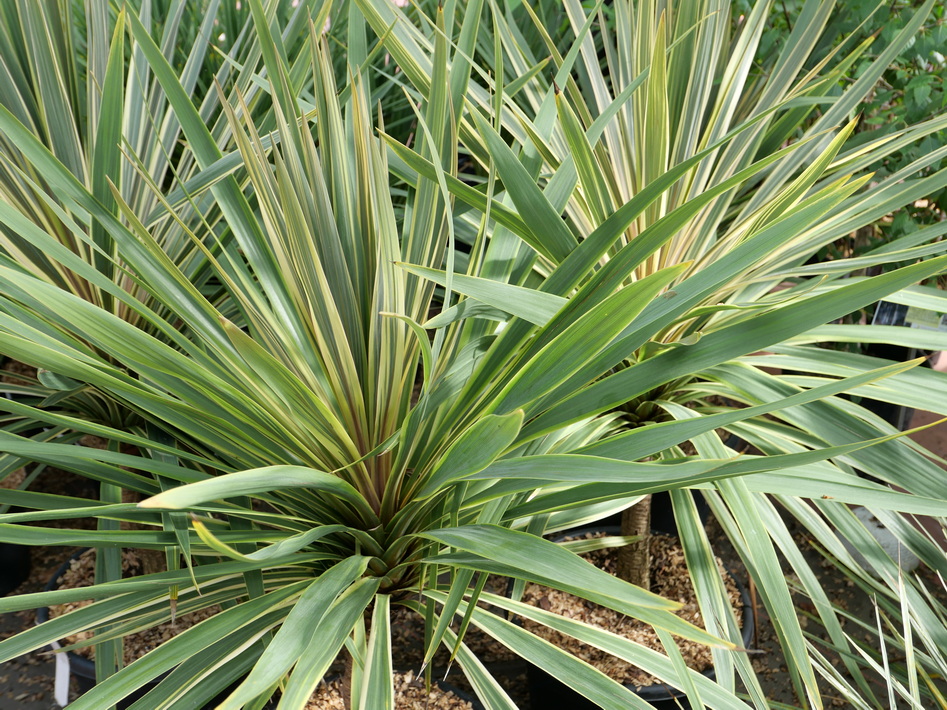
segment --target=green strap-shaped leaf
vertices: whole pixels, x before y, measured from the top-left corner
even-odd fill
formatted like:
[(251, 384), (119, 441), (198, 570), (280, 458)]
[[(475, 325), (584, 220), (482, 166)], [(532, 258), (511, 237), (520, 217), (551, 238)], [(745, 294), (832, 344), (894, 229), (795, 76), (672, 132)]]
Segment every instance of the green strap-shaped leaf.
[(272, 639), (248, 676), (232, 694), (218, 706), (218, 710), (235, 710), (243, 705), (235, 699), (255, 696), (264, 692), (287, 673), (314, 639), (315, 630), (340, 594), (364, 574), (368, 563), (368, 557), (355, 556), (343, 560), (321, 575), (303, 592), (293, 606), (279, 630)]
[(451, 483), (471, 475), (487, 467), (510, 446), (518, 434), (523, 421), (523, 410), (516, 410), (504, 415), (487, 415), (479, 419), (460, 435), (457, 440), (438, 462), (415, 495), (419, 498), (424, 498), (438, 492)]
[[(100, 598), (110, 598), (144, 590), (155, 592), (166, 592), (169, 587), (177, 585), (184, 585), (190, 582), (190, 574), (183, 570), (153, 574), (142, 577), (99, 585), (95, 588), (95, 597)], [(90, 597), (89, 587), (84, 588), (64, 589), (0, 598), (0, 613), (13, 612), (85, 600)], [(262, 569), (272, 567), (274, 562), (267, 560), (242, 563), (229, 561), (195, 566), (194, 575), (198, 583), (211, 583), (241, 577), (244, 572), (254, 569)], [(295, 557), (300, 564), (308, 564), (329, 557), (322, 554), (308, 554)], [(298, 572), (293, 571), (293, 575), (301, 575), (307, 578), (311, 576), (308, 571)], [(278, 562), (288, 564), (292, 562), (287, 559)]]
[(918, 366), (923, 360), (918, 359), (871, 370), (867, 372), (799, 392), (783, 398), (774, 398), (771, 402), (728, 412), (679, 421), (664, 422), (635, 429), (586, 446), (574, 452), (587, 455), (626, 460), (639, 460), (706, 432), (754, 417), (772, 413), (787, 408), (821, 400), (907, 371)]
[(784, 576), (771, 539), (767, 533), (765, 524), (760, 515), (760, 506), (741, 480), (721, 481), (717, 488), (738, 520), (727, 531), (728, 538), (740, 540), (739, 545), (745, 549), (743, 559), (764, 603), (768, 609), (798, 692), (804, 692), (812, 700), (819, 697), (815, 675), (808, 659), (806, 644)]
[[(130, 11), (127, 16), (131, 30), (153, 73), (163, 89), (188, 142), (189, 146), (200, 168), (207, 168), (221, 158), (222, 154), (202, 117), (193, 104), (172, 68), (136, 14)], [(234, 177), (225, 177), (210, 188), (240, 244), (255, 267), (262, 283), (281, 283), (278, 266), (261, 234), (259, 225), (253, 218), (251, 210)], [(305, 329), (292, 315), (297, 313), (284, 290), (274, 290), (267, 294), (279, 304), (279, 309), (288, 316), (288, 326), (293, 329), (295, 337)], [(187, 293), (187, 300), (195, 300), (193, 293)], [(213, 334), (216, 328), (207, 330)]]
[(294, 670), (285, 686), (281, 703), (290, 708), (304, 707), (316, 687), (335, 659), (342, 645), (361, 621), (366, 609), (373, 599), (380, 583), (378, 579), (362, 578), (347, 589), (326, 614), (321, 617), (308, 646), (299, 658)]
[[(492, 200), (482, 192), (448, 173), (443, 175), (450, 193), (466, 204), (483, 212), (489, 211), (498, 224), (502, 225), (519, 235), (531, 235), (523, 218), (512, 209), (502, 203)], [(388, 145), (391, 151), (406, 164), (412, 173), (405, 170), (392, 161), (391, 170), (408, 183), (415, 183), (418, 176), (431, 180), (436, 180), (438, 171), (432, 163), (410, 149), (383, 133), (382, 137)], [(537, 242), (530, 236), (532, 240), (531, 245), (539, 251)]]
[(286, 489), (301, 488), (311, 488), (345, 500), (371, 520), (375, 518), (374, 513), (356, 489), (346, 482), (331, 474), (306, 467), (285, 465), (266, 467), (228, 474), (169, 490), (140, 502), (139, 506), (145, 508), (190, 508), (210, 501)]
[(375, 598), (367, 659), (358, 705), (358, 710), (394, 710), (395, 706), (394, 701), (390, 614), (390, 596), (385, 594), (377, 594)]
[[(516, 705), (496, 679), (485, 667), (478, 657), (463, 643), (459, 643), (460, 637), (448, 628), (445, 635), (448, 641), (453, 642), (457, 659), (466, 679), (470, 682), (477, 697), (484, 705), (487, 710), (517, 710)], [(472, 614), (477, 605), (472, 605), (466, 615)]]
[(540, 537), (497, 526), (471, 525), (458, 528), (445, 528), (425, 533), (421, 536), (473, 554), (443, 555), (433, 558), (438, 562), (494, 572), (527, 579), (580, 596), (681, 636), (710, 645), (729, 644), (689, 623), (672, 613), (679, 605), (631, 585), (595, 567), (578, 556)]
[(475, 112), (474, 120), (496, 164), (497, 171), (522, 218), (529, 220), (528, 228), (536, 238), (542, 248), (541, 253), (556, 263), (561, 262), (578, 244), (575, 237), (526, 169), (496, 131)]
[[(452, 289), (469, 297), (540, 326), (544, 325), (568, 302), (565, 298), (533, 289), (487, 279), (459, 274), (453, 274), (451, 280)], [(444, 271), (407, 264), (399, 264), (402, 268), (409, 272), (428, 279), (444, 287), (448, 278)]]
[(466, 299), (449, 308), (444, 310), (424, 323), (422, 327), (430, 329), (440, 328), (468, 318), (480, 318), (497, 322), (508, 321), (512, 315), (508, 310), (502, 310), (476, 301), (472, 299)]
[[(461, 569), (454, 572), (451, 579), (451, 589), (447, 600), (442, 608), (437, 625), (432, 633), (425, 652), (424, 663), (429, 664), (432, 660), (440, 644), (449, 629), (459, 605), (465, 595), (469, 593), (474, 605), (481, 594), (488, 579), (487, 575), (480, 574), (475, 589), (470, 588), (474, 572), (470, 570)], [(469, 625), (469, 615), (462, 619), (453, 649), (448, 663), (452, 663), (456, 655), (461, 639), (466, 632)]]
[(494, 405), (495, 411), (504, 412), (517, 407), (527, 408), (549, 392), (553, 391), (607, 347), (626, 329), (653, 299), (688, 268), (689, 263), (661, 270), (625, 287), (591, 308), (570, 324), (571, 315), (554, 319), (526, 350), (526, 355), (536, 354), (521, 367), (502, 392), (497, 397)]
[(846, 454), (876, 444), (894, 440), (905, 434), (899, 433), (844, 445), (799, 453), (770, 456), (743, 456), (736, 459), (692, 459), (677, 463), (652, 463), (614, 460), (568, 454), (555, 454), (510, 458), (495, 463), (486, 469), (468, 478), (473, 479), (532, 477), (548, 481), (575, 481), (629, 483), (643, 483), (649, 486), (678, 484), (693, 477), (693, 482), (698, 483), (716, 476), (725, 477), (800, 466)]
[(534, 436), (598, 412), (604, 411), (659, 385), (742, 355), (764, 349), (807, 330), (848, 314), (891, 293), (942, 271), (947, 265), (947, 257), (939, 257), (875, 277), (869, 281), (858, 282), (755, 317), (732, 328), (724, 328), (705, 335), (698, 343), (688, 347), (674, 348), (604, 379), (574, 394), (524, 428), (524, 433)]
[[(124, 115), (124, 97), (123, 84), (125, 63), (124, 48), (125, 26), (124, 9), (119, 13), (112, 37), (104, 80), (91, 164), (91, 184), (93, 196), (101, 203), (115, 213), (109, 182), (119, 183), (122, 158), (122, 134)], [(109, 257), (114, 251), (114, 246), (104, 226), (96, 220), (92, 226), (93, 241), (103, 252), (94, 254), (94, 263), (98, 270), (111, 277), (114, 265)]]
[(557, 91), (555, 95), (559, 117), (576, 171), (583, 190), (583, 196), (596, 223), (603, 223), (614, 210), (610, 188), (600, 167), (597, 162), (591, 145), (582, 126), (563, 95)]
[(258, 634), (262, 630), (254, 627), (259, 623), (264, 628), (278, 622), (284, 613), (286, 601), (297, 595), (309, 583), (299, 582), (282, 587), (268, 594), (232, 607), (213, 616), (203, 622), (184, 631), (163, 643), (144, 657), (96, 686), (95, 690), (78, 699), (74, 706), (80, 710), (100, 710), (166, 671), (185, 662), (198, 651), (221, 639), (252, 629), (251, 634)]
[[(522, 657), (558, 678), (581, 694), (594, 699), (602, 707), (624, 709), (634, 706), (636, 695), (626, 696), (627, 690), (575, 657), (539, 638), (512, 621), (475, 606), (473, 614), (474, 624), (510, 648), (515, 648)], [(491, 605), (525, 618), (532, 620), (599, 648), (642, 668), (666, 682), (679, 685), (675, 670), (666, 655), (620, 636), (505, 597), (489, 594), (483, 600)], [(748, 710), (748, 706), (733, 694), (729, 693), (707, 677), (694, 671), (689, 671), (707, 706), (720, 710)], [(434, 590), (427, 590), (426, 595), (440, 602), (445, 595)], [(652, 707), (646, 703), (637, 707)]]

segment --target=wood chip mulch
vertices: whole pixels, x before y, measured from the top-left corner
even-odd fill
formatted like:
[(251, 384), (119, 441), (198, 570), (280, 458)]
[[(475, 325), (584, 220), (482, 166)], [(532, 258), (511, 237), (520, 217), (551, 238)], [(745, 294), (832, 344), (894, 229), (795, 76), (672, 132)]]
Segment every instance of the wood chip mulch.
[[(432, 686), (430, 692), (426, 689), (422, 679), (416, 679), (413, 672), (394, 673), (395, 710), (473, 710), (473, 705), (451, 692)], [(342, 689), (342, 679), (338, 678), (320, 686), (310, 699), (304, 710), (346, 710)]]

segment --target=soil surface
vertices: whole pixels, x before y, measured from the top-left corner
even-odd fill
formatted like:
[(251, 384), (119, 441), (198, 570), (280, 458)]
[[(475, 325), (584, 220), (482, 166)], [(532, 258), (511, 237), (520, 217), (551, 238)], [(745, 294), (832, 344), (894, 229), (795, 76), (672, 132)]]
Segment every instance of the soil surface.
[[(428, 691), (422, 679), (415, 678), (413, 672), (409, 671), (404, 673), (395, 673), (394, 685), (396, 710), (473, 710), (473, 705), (450, 691), (433, 686)], [(306, 706), (306, 710), (346, 710), (343, 698), (343, 688), (341, 679), (336, 679), (328, 683), (321, 685)]]

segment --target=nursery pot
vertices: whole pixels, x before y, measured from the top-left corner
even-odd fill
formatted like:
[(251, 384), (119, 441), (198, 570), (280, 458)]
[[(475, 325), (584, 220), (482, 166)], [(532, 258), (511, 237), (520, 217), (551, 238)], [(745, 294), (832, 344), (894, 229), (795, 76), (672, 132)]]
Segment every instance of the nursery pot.
[[(527, 668), (527, 679), (533, 708), (567, 708), (571, 710), (597, 710), (598, 706), (557, 679), (539, 668), (530, 664)], [(626, 683), (627, 687), (658, 710), (686, 710), (690, 708), (684, 692), (670, 685), (662, 683), (656, 683), (649, 686), (636, 686)], [(751, 645), (754, 631), (754, 619), (752, 606), (747, 592), (734, 573), (730, 571), (731, 576), (739, 591), (743, 609), (742, 638), (743, 645), (746, 649)], [(605, 526), (598, 526), (569, 532), (556, 538), (557, 543), (566, 537), (578, 536), (590, 532), (603, 532), (609, 535), (620, 535), (620, 528)], [(715, 673), (712, 667), (701, 672), (709, 678), (715, 680)]]
[[(69, 686), (70, 678), (75, 677), (80, 695), (92, 689), (96, 683), (95, 662), (71, 651), (56, 654), (55, 689), (55, 700), (64, 707), (68, 702)], [(59, 588), (60, 579), (70, 568), (73, 561), (77, 559), (90, 548), (84, 548), (74, 553), (57, 569), (44, 587), (44, 591), (53, 591)], [(154, 687), (157, 683), (150, 683), (119, 703), (117, 707), (121, 710), (129, 706)], [(36, 613), (37, 623), (42, 624), (50, 619), (50, 611), (48, 607), (40, 607)], [(61, 647), (61, 643), (55, 643), (51, 646), (54, 650)]]
[(8, 594), (22, 584), (28, 578), (31, 568), (31, 553), (29, 547), (7, 543), (0, 543), (0, 567), (3, 571), (0, 581), (0, 596)]
[[(79, 693), (83, 694), (91, 690), (96, 685), (96, 669), (94, 661), (71, 651), (56, 654), (55, 700), (64, 707), (68, 702), (70, 678), (75, 678)], [(161, 680), (172, 671), (168, 671), (155, 680), (147, 683), (133, 693), (117, 703), (116, 707), (120, 710), (128, 708), (156, 687)], [(45, 586), (44, 591), (58, 590), (61, 577), (69, 570), (72, 562), (90, 548), (85, 548), (76, 552), (57, 569)], [(223, 691), (203, 706), (202, 710), (212, 710), (240, 684), (236, 683)], [(37, 609), (36, 615), (38, 624), (48, 621), (51, 615), (48, 606)], [(55, 650), (61, 647), (64, 643), (54, 643), (51, 647)]]
[[(674, 514), (670, 493), (662, 490), (651, 495), (651, 528), (653, 532), (678, 537), (677, 523)], [(701, 524), (706, 524), (710, 513), (710, 509), (702, 494), (698, 491), (693, 491), (694, 501)], [(620, 514), (616, 523), (620, 524)]]
[[(0, 596), (6, 595), (15, 589), (27, 579), (31, 570), (31, 555), (29, 547), (7, 543), (0, 543), (0, 567), (3, 571), (0, 581)], [(6, 365), (6, 359), (0, 358), (0, 366)], [(20, 431), (19, 434), (29, 434), (29, 432)], [(7, 394), (6, 398), (13, 399), (11, 395)]]

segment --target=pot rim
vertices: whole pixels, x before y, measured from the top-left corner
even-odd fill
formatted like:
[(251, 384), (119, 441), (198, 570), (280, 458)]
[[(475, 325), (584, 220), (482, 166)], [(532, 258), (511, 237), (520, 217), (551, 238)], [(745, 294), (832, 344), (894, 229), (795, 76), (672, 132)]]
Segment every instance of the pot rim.
[[(71, 650), (65, 652), (69, 658), (70, 671), (78, 676), (96, 679), (95, 662)], [(59, 587), (59, 580), (71, 567), (71, 563), (87, 552), (95, 548), (88, 547), (79, 549), (71, 555), (57, 568), (44, 587), (43, 591), (56, 591)], [(37, 624), (41, 624), (51, 619), (48, 605), (36, 609)], [(59, 645), (67, 645), (60, 639)]]

